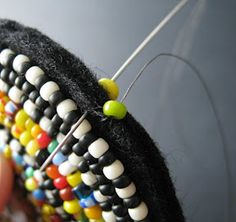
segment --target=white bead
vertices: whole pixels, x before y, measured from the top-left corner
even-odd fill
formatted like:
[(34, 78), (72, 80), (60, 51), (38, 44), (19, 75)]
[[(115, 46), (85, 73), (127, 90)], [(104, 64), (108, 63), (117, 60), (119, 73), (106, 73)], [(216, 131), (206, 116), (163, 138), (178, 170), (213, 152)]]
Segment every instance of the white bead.
[(11, 143), (9, 144), (12, 151), (19, 152), (21, 149), (21, 145), (17, 139), (13, 139), (9, 142)]
[(1, 51), (0, 56), (0, 62), (3, 66), (7, 66), (7, 62), (8, 58), (10, 55), (14, 55), (15, 54), (12, 50), (8, 49), (5, 49)]
[(87, 171), (89, 172), (83, 173), (81, 174), (81, 178), (84, 183), (89, 186), (90, 186), (96, 183), (97, 181), (96, 177), (91, 171)]
[(52, 199), (55, 198), (51, 190), (45, 190), (45, 194), (48, 199)]
[(21, 64), (26, 63), (24, 62), (28, 62), (30, 61), (28, 57), (24, 55), (20, 54), (21, 55), (17, 55), (13, 61), (13, 69), (17, 72), (19, 73), (20, 71)]
[(33, 85), (35, 85), (35, 81), (37, 78), (38, 77), (42, 75), (44, 75), (44, 71), (40, 68), (37, 66), (32, 66), (34, 67), (29, 68), (26, 73), (25, 76), (28, 82), (32, 84)]
[(76, 153), (71, 153), (68, 158), (68, 160), (71, 164), (71, 165), (75, 166), (79, 166), (78, 165), (84, 158), (75, 154)]
[(65, 135), (59, 132), (57, 135), (56, 140), (57, 138), (58, 143), (59, 143), (64, 139)]
[(33, 111), (36, 109), (37, 109), (37, 107), (32, 101), (28, 99), (27, 102), (26, 100), (23, 106), (24, 109), (26, 113), (30, 116), (30, 115), (32, 112)]
[(22, 91), (15, 86), (11, 87), (8, 93), (8, 95), (12, 101), (18, 104), (20, 103), (21, 96), (24, 94), (23, 91)]
[(47, 132), (49, 128), (52, 124), (51, 120), (44, 116), (44, 117), (41, 118), (39, 124), (42, 129)]
[(93, 193), (94, 196), (97, 202), (103, 202), (109, 199), (107, 198), (109, 197), (104, 196), (100, 191), (101, 190), (95, 190)]
[(140, 221), (145, 219), (147, 217), (148, 213), (148, 209), (145, 203), (143, 202), (141, 202), (140, 205), (135, 208), (129, 209), (128, 208), (128, 212), (131, 218), (136, 221)]
[(54, 93), (54, 92), (59, 90), (59, 86), (54, 82), (53, 81), (49, 81), (45, 83), (40, 89), (40, 94), (42, 98), (46, 101), (48, 101), (50, 96)]
[(117, 194), (120, 198), (125, 199), (123, 198), (128, 198), (134, 195), (136, 191), (136, 187), (135, 187), (134, 183), (129, 183), (131, 184), (124, 188), (115, 188)]
[(91, 155), (95, 158), (99, 158), (100, 157), (109, 149), (109, 145), (108, 144), (103, 138), (100, 138), (98, 139), (91, 144), (89, 145), (88, 150)]
[(34, 166), (35, 162), (34, 158), (28, 155), (29, 154), (24, 154), (23, 157), (24, 162), (29, 165), (32, 166)]
[(8, 92), (10, 87), (6, 82), (1, 79), (0, 80), (0, 91), (7, 93)]
[[(0, 131), (0, 144), (1, 146), (5, 146), (7, 142), (7, 141), (9, 138), (9, 136), (7, 130), (3, 130), (5, 129), (1, 130)], [(12, 149), (11, 146), (10, 148)]]
[(34, 173), (34, 177), (40, 185), (42, 184), (44, 180), (43, 177), (42, 172), (39, 170), (35, 170)]
[(75, 166), (71, 165), (71, 164), (68, 160), (66, 161), (59, 165), (59, 166), (58, 170), (61, 175), (66, 176), (70, 174), (75, 171), (76, 171), (77, 168)]
[(102, 216), (105, 221), (106, 222), (116, 222), (116, 218), (115, 214), (111, 211), (102, 211)]
[(110, 180), (113, 180), (117, 178), (122, 175), (122, 174), (124, 171), (124, 167), (122, 163), (118, 160), (115, 161), (110, 165), (103, 168), (103, 172), (106, 177)]
[(66, 99), (64, 100), (57, 105), (57, 111), (58, 115), (62, 118), (64, 118), (65, 115), (69, 112), (77, 109), (77, 107), (74, 101), (70, 99)]
[(76, 139), (78, 139), (82, 136), (88, 132), (92, 129), (91, 125), (85, 118), (82, 122), (77, 128), (74, 132), (73, 135)]
[[(63, 207), (56, 207), (55, 209), (58, 214), (64, 214), (65, 212)], [(54, 198), (55, 198), (55, 197), (54, 196)]]

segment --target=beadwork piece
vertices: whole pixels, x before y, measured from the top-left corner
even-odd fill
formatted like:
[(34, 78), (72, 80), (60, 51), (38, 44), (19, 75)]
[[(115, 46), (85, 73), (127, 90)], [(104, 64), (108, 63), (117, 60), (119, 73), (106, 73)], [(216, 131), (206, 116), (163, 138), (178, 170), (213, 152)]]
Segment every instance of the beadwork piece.
[[(53, 158), (51, 163), (42, 173), (39, 168), (62, 140), (79, 117), (77, 105), (72, 99), (66, 97), (61, 93), (59, 85), (50, 79), (39, 66), (31, 66), (30, 58), (21, 54), (17, 54), (9, 48), (3, 48), (0, 53), (0, 122), (6, 132), (5, 138), (1, 142), (1, 150), (6, 158), (14, 160), (15, 169), (18, 169), (18, 174), (24, 182), (25, 187), (28, 191), (35, 206), (39, 208), (45, 221), (82, 221), (99, 222), (104, 221), (109, 222), (137, 221), (148, 222), (148, 207), (140, 196), (135, 185), (125, 173), (125, 165), (114, 155), (105, 139), (98, 136), (93, 130), (93, 126), (86, 118), (75, 131), (72, 137)], [(123, 105), (115, 101), (109, 101), (104, 106), (104, 113), (119, 119), (123, 119), (127, 112)], [(111, 85), (115, 90), (111, 97), (117, 97), (118, 91), (115, 85)]]

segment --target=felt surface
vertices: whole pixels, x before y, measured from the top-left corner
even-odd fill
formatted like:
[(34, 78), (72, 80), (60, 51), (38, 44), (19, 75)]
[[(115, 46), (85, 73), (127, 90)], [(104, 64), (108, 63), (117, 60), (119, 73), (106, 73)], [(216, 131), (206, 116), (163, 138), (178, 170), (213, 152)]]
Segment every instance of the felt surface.
[(156, 144), (152, 140), (140, 124), (139, 125), (129, 113), (125, 119), (120, 121), (109, 118), (105, 118), (102, 112), (101, 107), (108, 99), (105, 92), (98, 86), (96, 76), (85, 66), (83, 62), (54, 42), (36, 30), (21, 25), (13, 21), (5, 20), (0, 20), (0, 47), (9, 47), (17, 53), (21, 53), (26, 55), (31, 59), (33, 64), (40, 66), (51, 79), (57, 82), (64, 94), (76, 101), (81, 112), (88, 110), (92, 110), (88, 118), (95, 130), (96, 134), (107, 140), (116, 156), (124, 163), (126, 172), (135, 183), (142, 199), (147, 203), (150, 213), (151, 221), (172, 222), (184, 221), (182, 210), (176, 197), (174, 188), (169, 175), (164, 159), (161, 155)]

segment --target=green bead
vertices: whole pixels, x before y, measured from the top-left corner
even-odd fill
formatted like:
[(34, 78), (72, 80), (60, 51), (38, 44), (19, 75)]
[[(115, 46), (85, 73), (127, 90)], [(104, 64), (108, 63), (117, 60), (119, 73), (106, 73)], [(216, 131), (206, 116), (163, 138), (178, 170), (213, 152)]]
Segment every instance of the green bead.
[(53, 142), (52, 140), (48, 146), (48, 148), (47, 148), (49, 153), (52, 153), (54, 151), (58, 144), (57, 140), (53, 140)]
[(31, 167), (27, 167), (26, 171), (25, 172), (26, 177), (29, 178), (33, 177), (34, 173), (34, 169)]
[(124, 104), (114, 100), (110, 100), (105, 103), (103, 107), (103, 111), (104, 115), (113, 117), (117, 119), (122, 119), (126, 116), (127, 112), (126, 106)]

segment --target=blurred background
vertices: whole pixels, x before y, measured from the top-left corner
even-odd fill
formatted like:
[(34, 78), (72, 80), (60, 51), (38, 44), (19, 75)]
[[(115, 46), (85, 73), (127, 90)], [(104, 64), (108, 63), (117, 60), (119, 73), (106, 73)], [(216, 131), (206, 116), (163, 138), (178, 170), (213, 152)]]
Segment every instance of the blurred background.
[[(188, 222), (231, 222), (236, 221), (236, 151), (235, 147), (236, 141), (236, 72), (236, 0), (190, 0), (188, 4), (151, 43), (126, 71), (118, 81), (122, 94), (144, 63), (160, 52), (170, 52), (188, 59), (199, 69), (215, 104), (215, 109), (219, 117), (219, 121), (222, 126), (225, 146), (222, 139), (212, 107), (202, 85), (191, 69), (184, 64), (172, 58), (162, 58), (148, 67), (129, 95), (126, 101), (128, 109), (145, 128), (159, 145), (168, 165), (180, 201), (183, 207)], [(178, 2), (177, 0), (148, 0), (144, 1), (132, 0), (102, 0), (98, 1), (74, 0), (43, 0), (39, 1), (21, 0), (0, 0), (0, 17), (15, 20), (24, 24), (38, 29), (59, 43), (80, 58), (100, 77), (112, 76), (136, 47), (145, 37)]]

